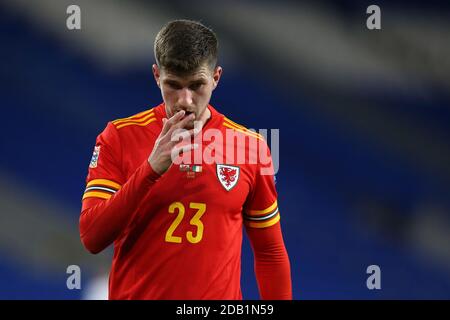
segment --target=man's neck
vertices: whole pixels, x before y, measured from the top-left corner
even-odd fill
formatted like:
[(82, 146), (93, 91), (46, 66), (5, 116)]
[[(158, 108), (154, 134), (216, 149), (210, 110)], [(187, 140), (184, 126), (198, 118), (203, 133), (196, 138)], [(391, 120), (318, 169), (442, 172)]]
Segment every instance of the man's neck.
[(201, 121), (202, 125), (202, 128), (208, 122), (212, 115), (211, 112), (207, 106), (205, 110), (197, 121)]

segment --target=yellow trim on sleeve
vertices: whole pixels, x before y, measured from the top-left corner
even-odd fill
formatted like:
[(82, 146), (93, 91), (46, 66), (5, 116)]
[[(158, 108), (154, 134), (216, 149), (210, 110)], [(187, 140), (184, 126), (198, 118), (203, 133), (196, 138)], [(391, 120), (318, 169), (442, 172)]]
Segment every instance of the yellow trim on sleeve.
[(89, 182), (86, 187), (89, 187), (93, 185), (102, 185), (111, 187), (116, 189), (120, 189), (121, 187), (122, 186), (113, 181), (105, 179), (94, 179)]
[(245, 224), (250, 227), (255, 228), (262, 228), (269, 227), (277, 223), (280, 219), (280, 214), (277, 214), (274, 218), (270, 220), (263, 223), (261, 223), (250, 221), (246, 221)]
[(249, 215), (263, 215), (270, 212), (274, 211), (277, 207), (277, 200), (275, 200), (275, 201), (271, 206), (266, 209), (262, 210), (250, 210), (246, 213)]
[(101, 192), (86, 192), (83, 196), (82, 200), (86, 199), (84, 198), (95, 197), (105, 199), (109, 199), (113, 195)]
[(145, 126), (157, 120), (156, 118), (150, 118), (149, 120), (144, 123), (128, 122), (120, 124), (115, 128), (119, 129), (130, 125), (142, 126)]
[(263, 140), (262, 136), (257, 133), (246, 129), (246, 130), (240, 128), (232, 125), (228, 123), (224, 122), (223, 124), (224, 126), (240, 132), (250, 136), (258, 139)]
[(224, 120), (229, 123), (226, 124), (234, 126), (236, 128), (241, 129), (247, 132), (247, 133), (251, 133), (256, 135), (263, 139), (263, 136), (256, 132), (252, 131), (245, 127), (241, 125), (240, 125), (226, 117), (224, 117)]
[(111, 122), (114, 124), (118, 123), (119, 122), (130, 120), (132, 120), (142, 116), (144, 116), (152, 112), (153, 112), (153, 107), (152, 109), (144, 111), (132, 116), (124, 118), (117, 119)]
[(242, 129), (248, 129), (243, 126), (238, 124), (230, 119), (226, 117), (224, 117), (224, 121), (225, 119), (228, 123), (233, 125)]
[(238, 128), (245, 130), (245, 131), (253, 133), (261, 137), (262, 139), (262, 137), (259, 133), (255, 132), (252, 131), (245, 127), (245, 126), (238, 124), (235, 122), (226, 117), (224, 117), (224, 121), (225, 120), (230, 124)]
[(134, 123), (140, 123), (144, 122), (150, 118), (155, 116), (156, 115), (152, 112), (146, 115), (141, 118), (136, 119), (130, 118), (132, 119), (125, 119), (117, 120), (112, 123), (115, 125), (119, 125), (125, 123), (133, 122)]

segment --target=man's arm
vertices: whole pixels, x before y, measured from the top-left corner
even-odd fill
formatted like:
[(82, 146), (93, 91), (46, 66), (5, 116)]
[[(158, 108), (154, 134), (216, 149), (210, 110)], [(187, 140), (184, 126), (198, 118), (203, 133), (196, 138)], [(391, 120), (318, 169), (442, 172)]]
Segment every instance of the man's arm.
[(292, 288), (289, 258), (284, 243), (280, 223), (278, 222), (272, 226), (265, 228), (254, 228), (247, 226), (246, 231), (250, 241), (254, 254), (255, 261), (254, 265), (260, 296), (264, 300), (288, 300), (292, 299)]
[[(176, 129), (184, 128), (189, 121), (193, 120), (194, 114), (183, 119), (185, 112), (181, 111), (168, 120), (164, 119), (162, 131), (156, 141), (150, 156), (120, 188), (119, 190), (105, 200), (95, 197), (96, 192), (89, 191), (85, 193), (79, 223), (80, 237), (85, 247), (92, 253), (97, 253), (103, 250), (117, 239), (132, 221), (138, 208), (147, 203), (146, 196), (156, 183), (161, 174), (166, 172), (172, 163), (171, 155), (173, 150), (175, 154), (194, 149), (194, 145), (177, 146), (179, 139), (172, 139), (172, 134)], [(108, 175), (114, 172), (118, 177), (121, 165), (116, 163), (116, 157), (108, 152), (108, 139), (99, 139), (105, 152), (99, 157), (106, 156), (98, 161), (107, 161), (102, 164), (102, 172), (96, 174), (100, 180), (109, 179)], [(178, 135), (179, 138), (195, 135), (193, 129)], [(97, 190), (103, 188), (97, 186)], [(108, 183), (118, 184), (110, 181)]]
[[(261, 152), (257, 155), (259, 160), (252, 189), (248, 197), (244, 206), (243, 216), (247, 234), (251, 243), (255, 260), (254, 266), (261, 299), (277, 300), (286, 299), (292, 299), (292, 290), (289, 258), (284, 244), (280, 222), (280, 214), (278, 206), (277, 195), (272, 159), (269, 148), (265, 140), (261, 139), (258, 142), (258, 146)], [(264, 154), (269, 158), (262, 159)], [(266, 159), (270, 160), (268, 163)]]
[(160, 175), (153, 171), (148, 161), (145, 161), (122, 187), (122, 188), (109, 199), (105, 200), (97, 198), (86, 198), (83, 202), (79, 223), (80, 233), (80, 238), (86, 249), (95, 254), (101, 252), (115, 240), (131, 221), (134, 213), (141, 204), (146, 195), (154, 185)]

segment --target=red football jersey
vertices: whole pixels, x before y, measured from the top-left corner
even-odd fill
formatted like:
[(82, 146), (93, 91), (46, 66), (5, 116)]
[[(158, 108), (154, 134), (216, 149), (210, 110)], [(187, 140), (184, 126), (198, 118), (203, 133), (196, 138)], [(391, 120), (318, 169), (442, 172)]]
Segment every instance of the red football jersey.
[[(147, 160), (162, 129), (162, 119), (166, 118), (165, 105), (161, 105), (130, 117), (109, 122), (106, 128), (98, 137), (89, 169), (80, 220), (80, 232), (83, 243), (94, 254), (114, 242), (114, 253), (109, 283), (109, 299), (241, 299), (240, 279), (241, 265), (242, 228), (244, 224), (248, 228), (279, 228), (279, 215), (273, 174), (261, 174), (262, 169), (272, 169), (272, 164), (267, 145), (260, 135), (233, 122), (209, 105), (211, 116), (202, 129), (202, 153), (206, 150), (214, 159), (213, 163), (204, 159), (194, 164), (173, 164), (161, 177), (154, 172)], [(277, 261), (289, 265), (282, 241), (280, 236), (282, 251)], [(268, 156), (269, 162), (261, 163), (259, 149)], [(225, 154), (230, 152), (235, 151), (231, 161)], [(244, 150), (245, 161), (237, 155)], [(231, 144), (231, 140), (245, 142)], [(219, 131), (224, 139), (217, 138)], [(257, 160), (251, 159), (256, 154)], [(230, 130), (234, 135), (231, 139)]]

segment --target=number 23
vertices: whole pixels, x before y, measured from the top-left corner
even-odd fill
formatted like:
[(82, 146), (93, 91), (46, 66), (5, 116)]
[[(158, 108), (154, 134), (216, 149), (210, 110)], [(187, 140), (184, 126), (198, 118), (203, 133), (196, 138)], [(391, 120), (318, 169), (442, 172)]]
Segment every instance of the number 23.
[[(186, 233), (186, 237), (189, 242), (194, 244), (200, 242), (202, 238), (203, 234), (204, 226), (200, 219), (206, 210), (206, 203), (199, 203), (191, 202), (189, 204), (189, 208), (198, 210), (194, 215), (190, 221), (190, 225), (197, 226), (197, 231), (194, 237), (193, 231), (189, 231)], [(175, 230), (183, 220), (185, 212), (185, 206), (180, 202), (175, 202), (170, 205), (168, 209), (169, 213), (178, 213), (175, 219), (170, 226), (166, 233), (165, 240), (167, 242), (178, 243), (182, 243), (182, 237), (173, 235)]]

